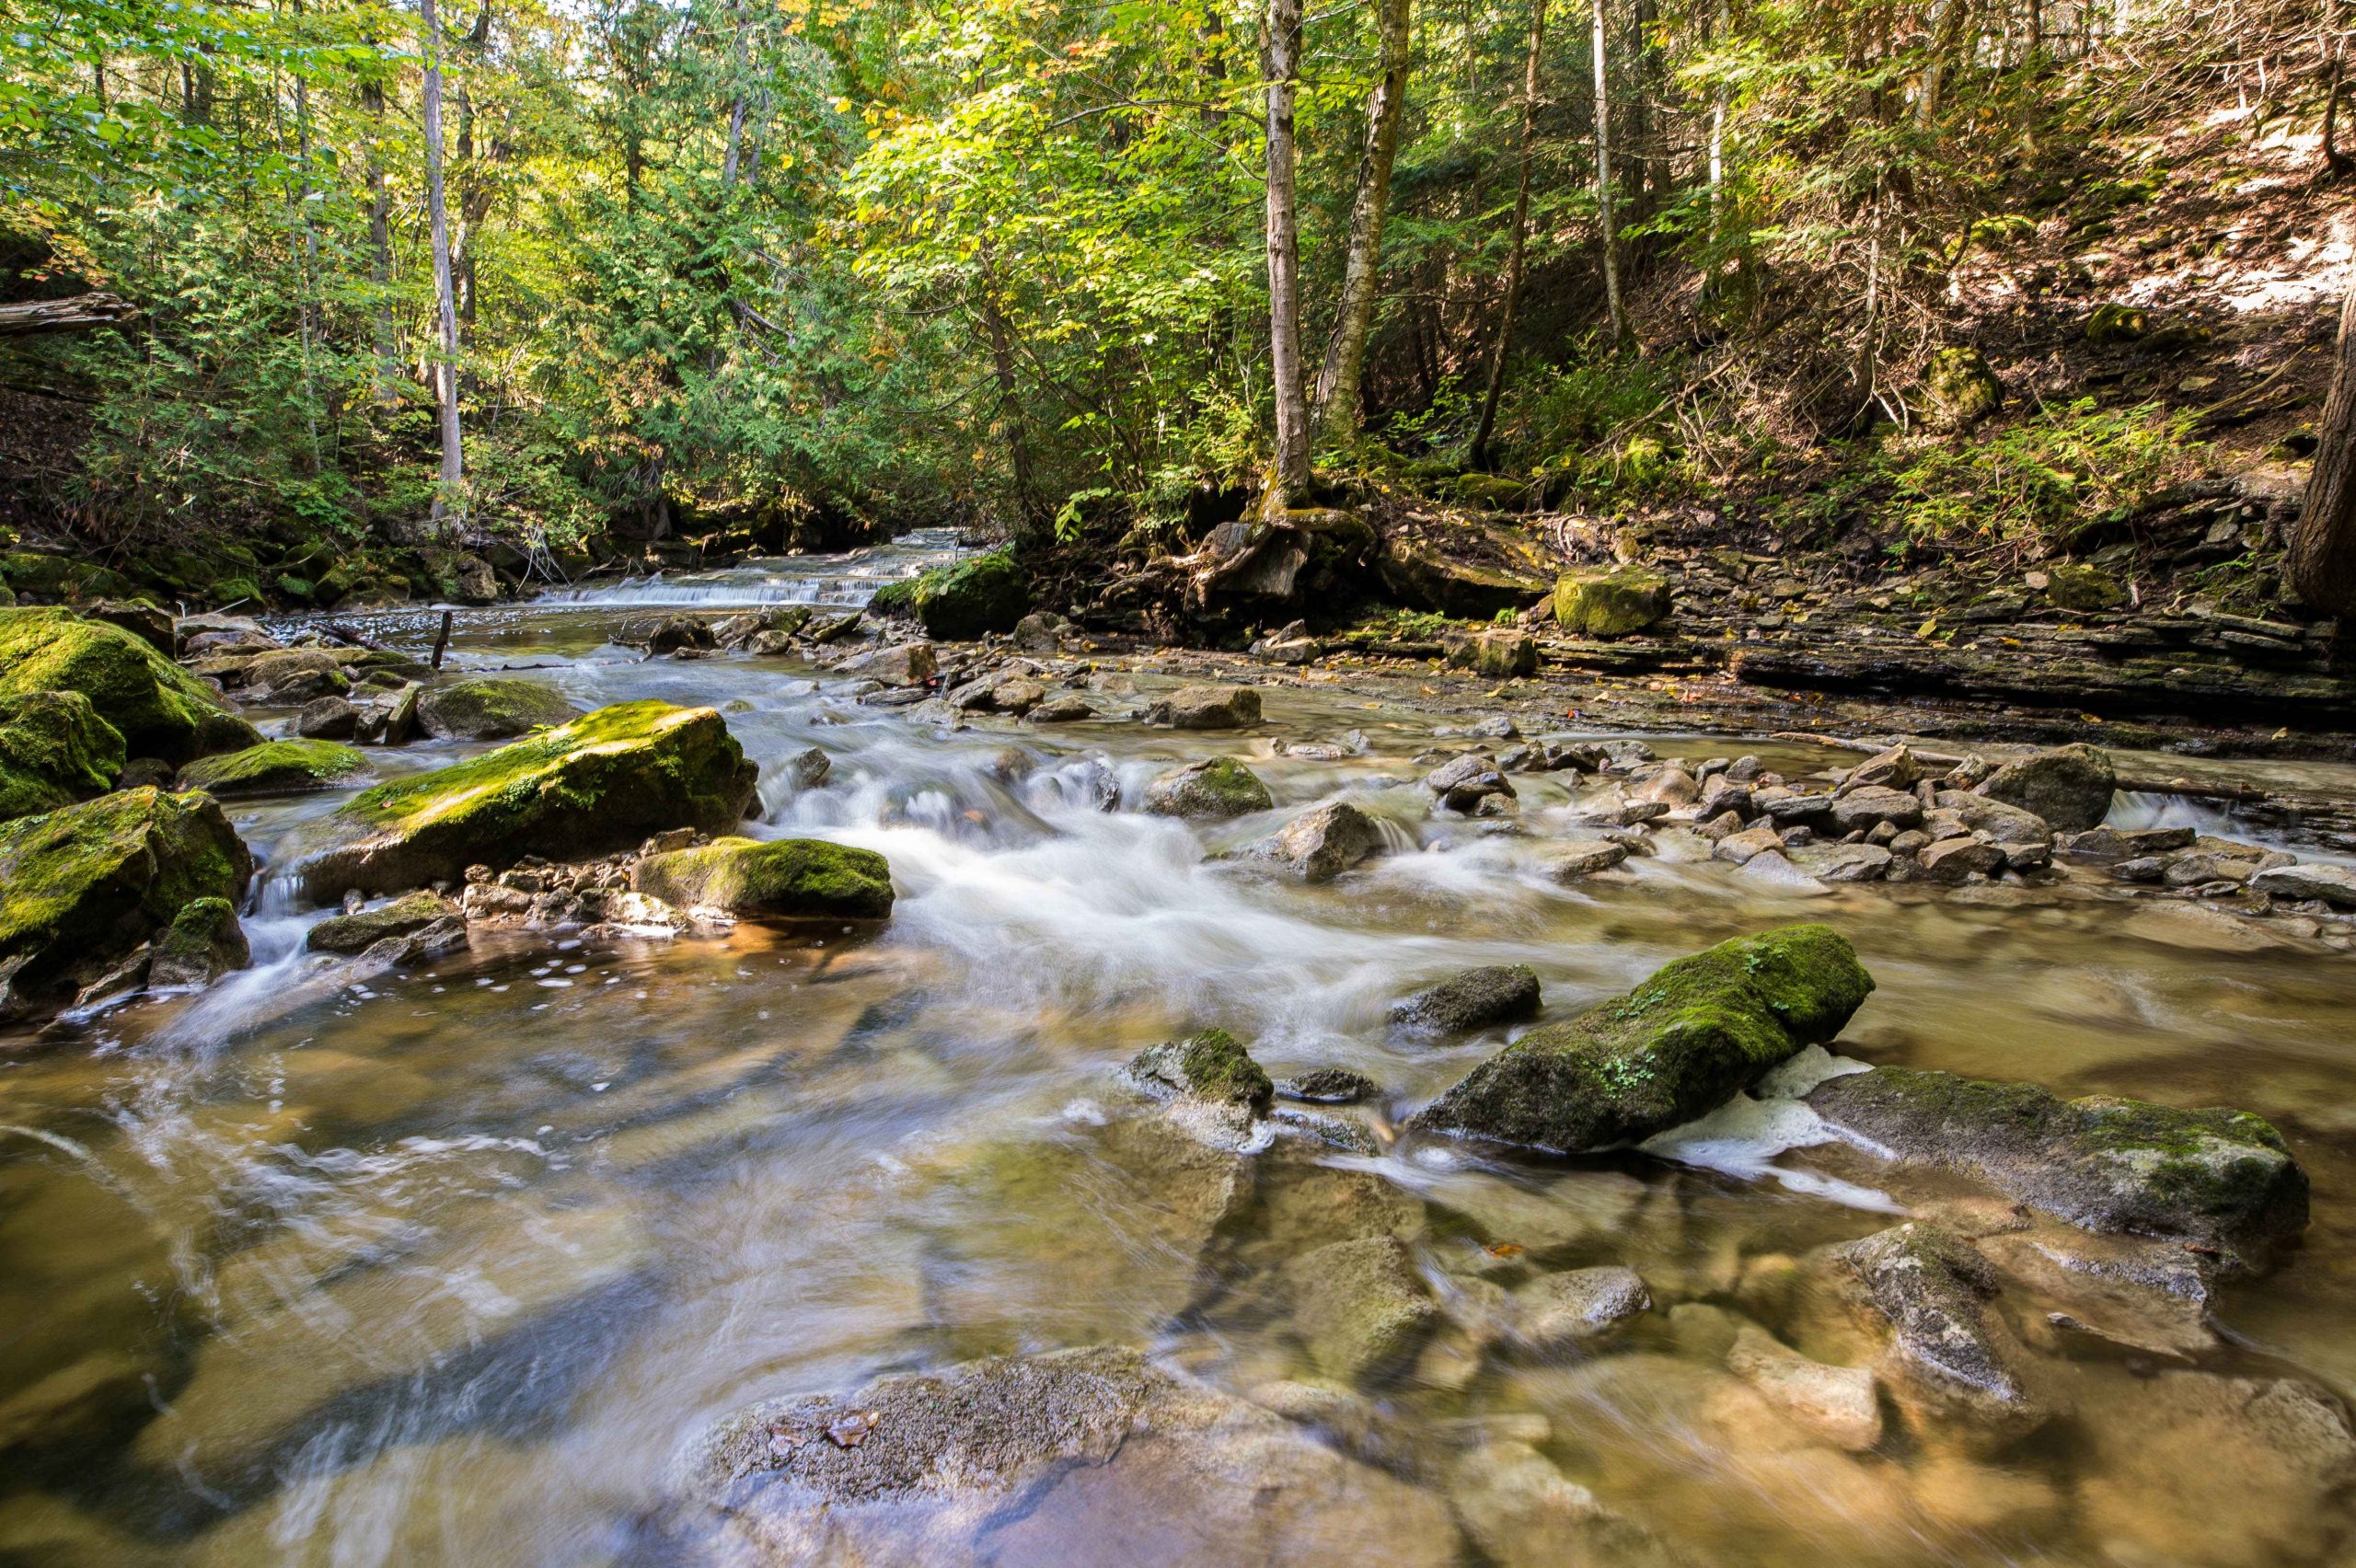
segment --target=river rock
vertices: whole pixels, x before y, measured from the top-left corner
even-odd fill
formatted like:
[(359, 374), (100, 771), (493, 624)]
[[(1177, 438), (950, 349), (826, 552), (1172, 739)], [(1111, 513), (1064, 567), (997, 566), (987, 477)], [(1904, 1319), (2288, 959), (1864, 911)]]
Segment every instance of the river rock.
[(525, 734), (538, 728), (565, 724), (579, 716), (580, 710), (555, 691), (535, 681), (480, 677), (422, 689), (415, 703), (416, 722), (428, 735), (443, 739), (502, 739)]
[(1146, 721), (1179, 729), (1210, 730), (1248, 728), (1261, 722), (1261, 698), (1256, 688), (1239, 686), (1192, 685), (1149, 704)]
[(1728, 1369), (1750, 1383), (1766, 1400), (1810, 1435), (1837, 1447), (1855, 1451), (1872, 1448), (1881, 1438), (1882, 1417), (1872, 1373), (1867, 1369), (1829, 1366), (1805, 1357), (1753, 1325), (1741, 1325), (1726, 1357)]
[(1625, 862), (1631, 850), (1627, 845), (1609, 838), (1573, 839), (1549, 846), (1541, 864), (1546, 874), (1555, 882), (1571, 882)]
[(976, 640), (990, 633), (1012, 631), (1028, 610), (1028, 594), (1022, 574), (1009, 549), (987, 552), (885, 585), (870, 602), (869, 613), (889, 617), (914, 617), (932, 639), (953, 641)]
[(1707, 1112), (1807, 1045), (1834, 1038), (1874, 987), (1846, 939), (1823, 925), (1799, 925), (1727, 942), (1668, 965), (1630, 992), (1600, 1004), (1568, 1022), (1538, 1027), (1489, 1059), (1414, 1119), (1421, 1128), (1572, 1153), (1638, 1141)]
[(717, 834), (735, 824), (753, 798), (757, 774), (716, 711), (648, 700), (615, 705), (445, 768), (401, 778), (364, 791), (316, 824), (298, 852), (301, 886), (313, 900), (338, 897), (346, 888), (386, 894), (458, 877), (471, 864), (502, 867), (529, 852), (551, 859), (579, 859), (633, 846), (649, 835), (682, 825)]
[(252, 871), (252, 859), (215, 801), (202, 793), (169, 794), (144, 787), (0, 824), (0, 1016), (26, 1013), (64, 1001), (84, 986), (118, 968), (152, 937), (167, 930), (191, 903), (214, 898), (233, 905), (242, 898)]
[(1069, 1562), (1121, 1568), (1172, 1563), (1349, 1562), (1360, 1568), (1395, 1568), (1453, 1561), (1461, 1547), (1439, 1497), (1334, 1449), (1308, 1428), (1120, 1348), (1101, 1346), (973, 1365), (936, 1376), (890, 1378), (847, 1396), (769, 1401), (727, 1422), (692, 1447), (676, 1471), (682, 1498), (668, 1528), (722, 1538), (704, 1556), (756, 1568), (820, 1562), (936, 1568), (981, 1562)]
[(303, 738), (351, 742), (358, 736), (362, 728), (363, 709), (342, 696), (329, 695), (306, 703), (297, 713), (294, 725), (296, 735)]
[(646, 650), (651, 657), (685, 651), (702, 651), (713, 648), (717, 642), (712, 627), (701, 618), (683, 613), (668, 614), (641, 617), (626, 622), (615, 634), (616, 642)]
[(1972, 875), (1988, 876), (2002, 871), (2006, 862), (2006, 851), (1995, 845), (1969, 835), (1941, 839), (1923, 847), (1917, 857), (1924, 874), (1934, 881), (1958, 884)]
[(1328, 1066), (1275, 1082), (1274, 1092), (1279, 1098), (1317, 1104), (1351, 1104), (1380, 1097), (1380, 1086), (1363, 1074), (1346, 1068)]
[(1517, 628), (1485, 628), (1452, 645), (1448, 651), (1447, 662), (1452, 666), (1467, 669), (1486, 679), (1505, 680), (1535, 674), (1539, 663), (1539, 649), (1536, 640), (1529, 632)]
[(1011, 636), (1014, 645), (1026, 652), (1051, 655), (1060, 652), (1064, 637), (1071, 628), (1071, 623), (1065, 617), (1052, 612), (1034, 612), (1022, 617), (1015, 625)]
[(150, 991), (194, 990), (204, 987), (227, 974), (245, 967), (250, 963), (250, 947), (231, 902), (225, 897), (195, 898), (183, 905), (170, 925), (154, 938), (146, 982)]
[(713, 912), (735, 917), (775, 919), (883, 919), (890, 915), (895, 898), (887, 859), (872, 850), (815, 839), (757, 840), (726, 836), (709, 844), (643, 857), (631, 866), (631, 889), (680, 908)]
[(1213, 1028), (1183, 1040), (1157, 1043), (1137, 1054), (1126, 1066), (1126, 1075), (1140, 1090), (1155, 1098), (1186, 1100), (1235, 1108), (1255, 1114), (1265, 1114), (1274, 1098), (1274, 1086), (1265, 1070), (1227, 1031)]
[(1920, 761), (1910, 746), (1902, 743), (1867, 757), (1849, 772), (1839, 792), (1845, 793), (1874, 787), (1886, 788), (1895, 790), (1910, 790), (1923, 775)]
[(239, 749), (261, 739), (250, 724), (225, 710), (209, 688), (140, 638), (113, 626), (87, 620), (64, 609), (0, 608), (0, 699), (52, 691), (77, 692), (121, 734), (128, 755), (153, 755), (177, 765), (211, 752)]
[(1951, 814), (1964, 827), (2005, 849), (2009, 856), (2022, 848), (2050, 852), (2056, 841), (2053, 825), (2034, 813), (1969, 791), (1941, 790), (1933, 796), (1936, 812)]
[(1286, 865), (1304, 881), (1314, 884), (1330, 882), (1340, 873), (1380, 853), (1385, 845), (1380, 828), (1372, 817), (1347, 801), (1336, 801), (1311, 810), (1254, 847), (1253, 853)]
[(1869, 785), (1836, 793), (1824, 813), (1836, 834), (1868, 831), (1886, 823), (1897, 831), (1916, 826), (1923, 821), (1923, 804), (1911, 791)]
[(1388, 1013), (1392, 1027), (1425, 1033), (1455, 1032), (1537, 1017), (1542, 994), (1537, 972), (1525, 964), (1478, 967), (1466, 970), (1394, 1003)]
[(2031, 813), (2062, 832), (2081, 832), (2098, 826), (2109, 811), (2116, 786), (2115, 768), (2108, 754), (2090, 744), (2077, 743), (2003, 765), (1978, 786), (1978, 794)]
[(1235, 758), (1219, 756), (1191, 764), (1152, 780), (1142, 801), (1149, 813), (1198, 819), (1227, 819), (1271, 808), (1275, 802), (1265, 783)]
[(1571, 635), (1606, 639), (1628, 635), (1646, 629), (1667, 617), (1671, 607), (1671, 585), (1663, 574), (1644, 567), (1631, 565), (1607, 569), (1582, 569), (1559, 575), (1553, 601), (1556, 623)]
[(2184, 1110), (2103, 1095), (2063, 1101), (2036, 1087), (1888, 1066), (1828, 1079), (1808, 1093), (1806, 1101), (1834, 1130), (1884, 1159), (1964, 1172), (2012, 1198), (2092, 1230), (2165, 1237), (2217, 1248), (2256, 1263), (2304, 1229), (2308, 1216), (2308, 1181), (2278, 1133), (2260, 1117), (2231, 1110)]
[(1380, 1235), (1335, 1242), (1296, 1256), (1285, 1270), (1295, 1327), (1320, 1372), (1347, 1386), (1380, 1378), (1411, 1361), (1438, 1316), (1405, 1247), (1395, 1236)]
[(1546, 1274), (1514, 1290), (1507, 1309), (1514, 1335), (1532, 1350), (1544, 1354), (1590, 1344), (1652, 1307), (1652, 1299), (1643, 1279), (1629, 1268), (1611, 1264)]
[(1491, 756), (1478, 753), (1468, 753), (1454, 758), (1434, 769), (1423, 781), (1443, 808), (1461, 813), (1472, 813), (1488, 797), (1516, 798), (1516, 791)]
[(2273, 897), (2298, 900), (2321, 900), (2338, 907), (2356, 907), (2356, 870), (2323, 864), (2293, 864), (2259, 871), (2248, 879), (2251, 889)]
[(0, 821), (45, 812), (112, 789), (125, 767), (126, 756), (122, 736), (79, 691), (28, 691), (0, 698)]
[(1890, 849), (1872, 843), (1811, 843), (1790, 847), (1783, 852), (1790, 863), (1799, 870), (1821, 882), (1838, 883), (1875, 881), (1886, 877), (1893, 859)]
[(2118, 860), (2156, 856), (2192, 846), (2197, 833), (2192, 827), (2131, 829), (2099, 826), (2071, 836), (2063, 847), (2072, 855), (2097, 859)]
[(210, 755), (188, 764), (179, 772), (178, 788), (201, 790), (223, 799), (307, 792), (350, 783), (368, 767), (364, 755), (352, 747), (324, 740), (294, 739), (266, 742), (237, 752)]
[(1835, 1250), (1834, 1257), (1846, 1271), (1862, 1310), (1886, 1326), (1891, 1336), (1887, 1360), (1888, 1377), (1934, 1424), (1958, 1422), (2003, 1439), (2023, 1435), (2044, 1423), (2050, 1413), (2029, 1392), (2012, 1365), (2015, 1348), (1984, 1309), (1999, 1289), (1994, 1271), (1967, 1241), (1938, 1226), (1919, 1222), (1898, 1226)]
[(371, 909), (365, 909), (330, 917), (311, 928), (305, 944), (311, 951), (342, 954), (359, 954), (386, 938), (409, 935), (458, 913), (457, 905), (432, 892), (418, 891)]
[(1047, 698), (1030, 709), (1025, 716), (1027, 721), (1036, 724), (1067, 723), (1097, 718), (1096, 709), (1083, 698), (1075, 693), (1064, 693)]
[(835, 674), (881, 682), (887, 686), (906, 688), (921, 687), (933, 680), (938, 672), (937, 654), (931, 642), (914, 641), (878, 648), (852, 655), (833, 667)]

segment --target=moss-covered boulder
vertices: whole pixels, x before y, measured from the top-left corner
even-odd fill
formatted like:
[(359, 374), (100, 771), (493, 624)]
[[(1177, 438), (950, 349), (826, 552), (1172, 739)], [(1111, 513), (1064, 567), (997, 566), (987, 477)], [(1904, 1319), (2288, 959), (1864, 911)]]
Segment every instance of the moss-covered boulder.
[(170, 928), (191, 904), (205, 899), (241, 900), (252, 872), (251, 858), (215, 801), (201, 793), (172, 794), (139, 788), (0, 824), (0, 979), (6, 982), (0, 1014), (40, 1009), (69, 998), (80, 986), (117, 964), (157, 932)]
[(1235, 758), (1220, 756), (1184, 766), (1153, 780), (1145, 794), (1144, 808), (1149, 813), (1200, 819), (1228, 819), (1271, 808), (1275, 802), (1265, 784)]
[(874, 851), (820, 840), (796, 839), (764, 841), (731, 836), (706, 845), (645, 857), (632, 868), (632, 888), (675, 905), (754, 918), (881, 919), (889, 916), (894, 900), (888, 860)]
[(2128, 589), (2115, 577), (2098, 568), (2080, 563), (2058, 562), (2047, 569), (2047, 597), (2057, 608), (2080, 613), (2096, 613), (2120, 608), (2129, 602)]
[(127, 755), (121, 734), (100, 716), (87, 698), (78, 692), (35, 691), (0, 698), (0, 821), (49, 811), (113, 788)]
[(221, 798), (295, 793), (336, 787), (366, 771), (367, 762), (358, 750), (334, 742), (316, 739), (285, 739), (266, 742), (237, 752), (201, 758), (181, 768), (177, 783), (181, 790), (200, 790)]
[(1204, 1101), (1265, 1114), (1273, 1102), (1274, 1086), (1266, 1072), (1227, 1031), (1213, 1029), (1182, 1040), (1161, 1043), (1138, 1053), (1126, 1066), (1130, 1079), (1156, 1098), (1174, 1098)]
[(916, 618), (933, 638), (954, 640), (977, 639), (990, 632), (1010, 632), (1029, 609), (1028, 589), (1011, 551), (997, 550), (884, 586), (868, 605), (873, 614)]
[(1450, 667), (1467, 669), (1481, 676), (1492, 679), (1509, 679), (1535, 674), (1539, 664), (1539, 650), (1535, 638), (1519, 628), (1485, 629), (1450, 643), (1446, 661)]
[(208, 985), (222, 975), (246, 966), (250, 961), (250, 949), (232, 905), (226, 897), (202, 897), (185, 904), (168, 927), (154, 940), (147, 982), (149, 990), (197, 989)]
[(684, 826), (716, 833), (735, 825), (753, 797), (757, 773), (717, 711), (647, 700), (612, 706), (445, 768), (389, 781), (361, 793), (312, 827), (310, 844), (299, 851), (301, 885), (312, 899), (339, 896), (347, 889), (386, 894), (459, 877), (470, 864), (509, 865), (525, 853), (575, 859), (628, 847), (655, 833)]
[(1583, 569), (1563, 573), (1557, 580), (1553, 609), (1558, 625), (1572, 635), (1608, 639), (1641, 632), (1666, 617), (1671, 606), (1671, 586), (1666, 575), (1649, 569), (1632, 565), (1608, 569)]
[(61, 609), (0, 609), (0, 698), (40, 691), (78, 691), (120, 733), (131, 755), (154, 755), (177, 764), (210, 753), (249, 746), (260, 739), (250, 724), (224, 709), (210, 689), (135, 635)]
[(2003, 385), (1984, 356), (1975, 348), (1950, 346), (1934, 351), (1924, 371), (1923, 386), (1926, 403), (1925, 421), (1934, 429), (1960, 432), (1973, 429), (1999, 409), (2004, 397)]
[(537, 729), (564, 724), (580, 716), (580, 709), (549, 687), (528, 680), (479, 678), (423, 689), (416, 702), (416, 721), (432, 737), (449, 739), (505, 739), (525, 734)]
[(2104, 1095), (2064, 1101), (2033, 1085), (1975, 1079), (1942, 1073), (1884, 1067), (1830, 1079), (1810, 1092), (1807, 1102), (1835, 1129), (1878, 1155), (1904, 1163), (1964, 1172), (2010, 1197), (2095, 1231), (2157, 1236), (2223, 1250), (2254, 1262), (2305, 1228), (2310, 1183), (2275, 1128), (2255, 1114), (2225, 1109), (2186, 1110)]
[(421, 890), (372, 908), (365, 908), (323, 920), (308, 931), (306, 946), (312, 951), (341, 954), (358, 954), (382, 940), (410, 935), (459, 914), (458, 906), (433, 893)]
[(1874, 987), (1846, 939), (1824, 925), (1799, 925), (1730, 941), (1667, 965), (1626, 995), (1605, 1001), (1567, 1022), (1537, 1028), (1485, 1062), (1414, 1119), (1425, 1129), (1570, 1153), (1635, 1142), (1705, 1113), (1806, 1046), (1833, 1039)]

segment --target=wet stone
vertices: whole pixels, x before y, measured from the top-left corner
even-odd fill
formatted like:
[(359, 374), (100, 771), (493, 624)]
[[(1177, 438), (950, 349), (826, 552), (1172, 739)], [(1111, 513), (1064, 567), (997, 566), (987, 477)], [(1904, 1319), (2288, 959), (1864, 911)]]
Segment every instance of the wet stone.
[(1392, 1027), (1415, 1032), (1438, 1033), (1464, 1031), (1537, 1017), (1541, 1003), (1541, 984), (1535, 971), (1523, 964), (1469, 969), (1392, 1004), (1388, 1016)]

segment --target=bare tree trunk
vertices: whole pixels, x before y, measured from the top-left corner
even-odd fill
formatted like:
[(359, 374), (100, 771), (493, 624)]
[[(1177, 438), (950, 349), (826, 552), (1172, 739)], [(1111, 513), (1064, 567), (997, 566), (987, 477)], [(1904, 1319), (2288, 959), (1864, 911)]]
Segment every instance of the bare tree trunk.
[(1534, 153), (1534, 118), (1539, 90), (1546, 0), (1534, 0), (1526, 57), (1519, 145), (1519, 162), (1507, 259), (1506, 288), (1496, 340), (1492, 352), (1479, 420), (1466, 456), (1468, 468), (1484, 469), (1505, 375), (1505, 368), (1523, 289), (1529, 206)]
[(2340, 617), (2356, 616), (2356, 283), (2352, 283), (2343, 307), (2333, 375), (2318, 435), (2318, 444), (2301, 513), (2287, 551), (2288, 576), (2292, 592), (2304, 603)]
[(463, 472), (457, 385), (459, 350), (443, 160), (441, 45), (435, 0), (419, 0), (424, 52), (422, 119), (428, 190), (428, 213), (438, 323), (439, 352), (434, 382), (439, 411), (441, 446), (440, 480), (432, 512), (433, 522), (445, 534), (464, 519)]
[(1342, 441), (1355, 435), (1360, 426), (1361, 376), (1376, 303), (1380, 246), (1403, 110), (1410, 59), (1412, 0), (1380, 0), (1378, 16), (1383, 73), (1369, 99), (1366, 144), (1358, 171), (1341, 299), (1316, 385), (1311, 417), (1328, 441)]
[[(1723, 75), (1713, 85), (1706, 152), (1706, 171), (1711, 234), (1714, 245), (1723, 240), (1726, 230), (1725, 157), (1726, 134), (1730, 105), (1730, 89)], [(1711, 38), (1714, 44), (1723, 49), (1730, 29), (1727, 0), (1719, 0)]]
[[(468, 84), (462, 80), (456, 90), (458, 110), (457, 156), (458, 222), (454, 242), (455, 282), (459, 322), (465, 338), (470, 339), (479, 310), (477, 255), (480, 227), (488, 217), (491, 202), (491, 184), (483, 169), (484, 156), (478, 140), (478, 116)], [(479, 63), (487, 57), (492, 17), (491, 0), (482, 0), (468, 40), (468, 58)]]
[(382, 407), (397, 402), (400, 366), (394, 328), (389, 233), (390, 202), (384, 149), (387, 106), (383, 86), (373, 79), (363, 85), (360, 95), (370, 123), (367, 134), (367, 179), (370, 195), (371, 288), (376, 369), (374, 380), (374, 399)]
[(1605, 287), (1607, 320), (1615, 349), (1625, 345), (1631, 338), (1623, 303), (1617, 252), (1618, 241), (1611, 163), (1608, 78), (1608, 28), (1605, 0), (1591, 0), (1594, 95), (1594, 140), (1597, 176), (1596, 184), (1601, 268)]
[[(314, 369), (316, 322), (317, 233), (311, 212), (311, 161), (306, 77), (298, 71), (294, 77), (298, 172), (297, 214), (303, 235), (303, 265), (298, 311), (310, 473), (317, 474), (320, 464), (318, 407)], [(295, 15), (301, 15), (301, 0), (295, 0)]]
[(1934, 125), (1946, 76), (1955, 67), (1963, 45), (1969, 14), (1969, 0), (1946, 0), (1925, 68), (1916, 106), (1916, 122), (1918, 129), (1928, 131)]
[(1295, 104), (1303, 25), (1302, 0), (1269, 0), (1264, 50), (1264, 75), (1266, 96), (1266, 204), (1265, 235), (1271, 316), (1271, 355), (1276, 421), (1276, 464), (1267, 499), (1270, 511), (1283, 509), (1308, 489), (1311, 476), (1310, 432), (1300, 340), (1296, 171)]
[(2344, 46), (2341, 35), (2344, 26), (2345, 0), (2327, 0), (2324, 9), (2324, 21), (2319, 44), (2324, 56), (2326, 99), (2320, 139), (2320, 174), (2327, 177), (2344, 172), (2351, 160), (2337, 147), (2338, 119), (2343, 86)]

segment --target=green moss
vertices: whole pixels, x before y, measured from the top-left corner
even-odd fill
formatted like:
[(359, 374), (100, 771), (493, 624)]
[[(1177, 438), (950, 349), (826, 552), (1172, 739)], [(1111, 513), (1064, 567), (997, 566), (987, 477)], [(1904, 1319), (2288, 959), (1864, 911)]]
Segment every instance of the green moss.
[(1608, 570), (1588, 569), (1563, 573), (1557, 580), (1554, 601), (1556, 623), (1574, 635), (1606, 638), (1634, 634), (1657, 623), (1669, 614), (1671, 600), (1670, 584), (1664, 575), (1642, 567), (1625, 566)]
[(894, 899), (888, 860), (873, 851), (819, 840), (795, 839), (768, 841), (729, 836), (709, 845), (648, 857), (632, 868), (635, 889), (680, 906), (721, 909), (733, 915), (786, 918), (884, 918), (890, 914)]
[(1604, 1002), (1566, 1023), (1537, 1028), (1474, 1070), (1417, 1119), (1429, 1127), (1572, 1152), (1638, 1140), (1701, 1115), (1805, 1046), (1832, 1039), (1874, 987), (1845, 939), (1823, 925), (1803, 925), (1730, 941), (1666, 966), (1622, 997)]
[(183, 767), (178, 779), (180, 789), (200, 790), (222, 797), (291, 793), (329, 788), (366, 770), (366, 758), (356, 749), (333, 742), (311, 739), (273, 740), (233, 753), (202, 758)]
[(1227, 819), (1273, 808), (1273, 798), (1264, 782), (1239, 760), (1222, 756), (1194, 764), (1156, 779), (1147, 791), (1145, 810), (1155, 814), (1209, 819)]
[(377, 785), (341, 806), (315, 831), (329, 842), (304, 860), (305, 887), (311, 896), (335, 895), (349, 887), (388, 893), (457, 876), (469, 863), (509, 864), (525, 852), (572, 859), (623, 847), (654, 833), (684, 825), (714, 832), (734, 825), (750, 799), (757, 775), (717, 711), (647, 700), (609, 707), (448, 767)]
[(312, 951), (338, 953), (359, 953), (385, 938), (407, 935), (457, 913), (456, 906), (433, 893), (421, 890), (375, 908), (331, 917), (311, 928), (305, 945)]
[(149, 986), (163, 988), (201, 986), (225, 972), (244, 967), (250, 961), (250, 949), (233, 905), (225, 897), (209, 896), (191, 900), (181, 907), (167, 928), (154, 940)]
[(122, 738), (81, 693), (40, 691), (0, 698), (0, 820), (49, 811), (112, 788), (127, 756)]
[(1266, 1073), (1235, 1039), (1224, 1030), (1211, 1029), (1180, 1041), (1162, 1043), (1139, 1053), (1128, 1065), (1131, 1074), (1149, 1089), (1248, 1108), (1255, 1113), (1265, 1113), (1273, 1101), (1274, 1085)]
[(121, 733), (130, 755), (156, 756), (176, 763), (234, 744), (249, 744), (260, 738), (248, 723), (225, 711), (206, 686), (139, 638), (118, 628), (88, 620), (63, 609), (0, 609), (0, 698), (43, 691), (78, 691)]
[(0, 959), (23, 958), (15, 984), (39, 989), (46, 984), (69, 985), (75, 974), (118, 958), (159, 927), (168, 926), (192, 900), (241, 898), (251, 873), (251, 858), (214, 801), (200, 792), (168, 795), (150, 788), (111, 793), (91, 801), (0, 824)]
[(1998, 410), (2003, 401), (2004, 387), (1986, 360), (1977, 350), (1965, 347), (1944, 347), (1934, 352), (1924, 371), (1923, 387), (1928, 405), (1929, 422), (1935, 428), (1955, 432), (1969, 431)]
[(917, 617), (931, 637), (954, 640), (977, 639), (987, 633), (1011, 631), (1029, 607), (1027, 586), (1011, 551), (997, 550), (886, 585), (874, 595), (867, 608), (876, 615)]

